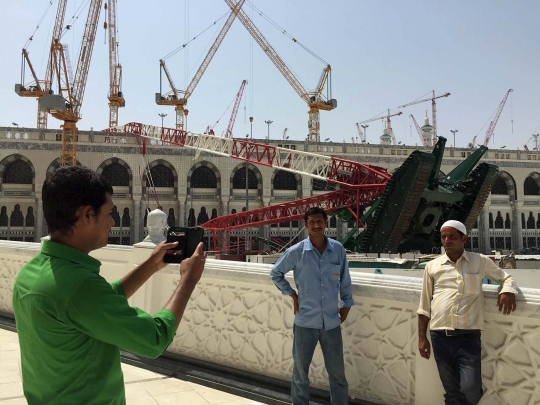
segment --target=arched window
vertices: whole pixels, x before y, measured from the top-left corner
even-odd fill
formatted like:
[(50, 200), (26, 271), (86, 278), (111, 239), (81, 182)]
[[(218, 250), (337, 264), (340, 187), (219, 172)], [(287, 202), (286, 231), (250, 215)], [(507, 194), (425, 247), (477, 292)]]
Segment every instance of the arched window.
[(7, 210), (6, 206), (2, 206), (0, 210), (0, 226), (8, 227), (8, 221)]
[(337, 218), (335, 215), (330, 218), (330, 227), (332, 228), (336, 228), (337, 226)]
[(118, 207), (114, 205), (111, 214), (111, 216), (114, 221), (114, 227), (119, 227), (120, 225), (120, 217), (117, 208)]
[(22, 160), (16, 160), (9, 164), (4, 171), (3, 178), (3, 183), (8, 184), (32, 184), (33, 180), (33, 175), (32, 170), (30, 166), (26, 161)]
[(10, 226), (13, 227), (22, 227), (24, 222), (23, 214), (22, 213), (20, 209), (20, 205), (16, 204), (10, 218)]
[(540, 189), (537, 181), (531, 176), (530, 176), (528, 177), (527, 177), (524, 183), (524, 195), (539, 195), (540, 193)]
[(535, 229), (535, 222), (534, 217), (531, 211), (527, 220), (527, 229)]
[(489, 213), (489, 228), (492, 229), (494, 228), (493, 214), (491, 213)]
[(525, 229), (526, 228), (526, 224), (525, 215), (523, 212), (521, 215), (521, 221), (522, 229)]
[(194, 209), (192, 207), (189, 211), (188, 220), (188, 227), (194, 227), (196, 222), (195, 213)]
[[(235, 173), (233, 177), (233, 189), (246, 189), (246, 172), (245, 168), (239, 168)], [(257, 189), (257, 179), (255, 174), (252, 170), (248, 169), (248, 189)]]
[(167, 219), (167, 225), (170, 227), (174, 227), (176, 223), (175, 215), (174, 210), (175, 209), (171, 208), (170, 207)]
[(503, 227), (503, 218), (500, 211), (498, 211), (497, 216), (495, 220), (495, 228), (500, 229), (504, 228)]
[(122, 227), (125, 228), (129, 228), (130, 226), (130, 219), (129, 208), (125, 207), (127, 208), (124, 208), (122, 219)]
[(292, 173), (281, 170), (279, 170), (276, 174), (273, 180), (273, 185), (275, 190), (297, 190), (297, 182), (295, 177)]
[(209, 220), (209, 217), (205, 207), (201, 207), (201, 209), (198, 215), (197, 220), (197, 225), (199, 225), (203, 224)]
[(536, 222), (537, 228), (538, 229), (540, 230), (540, 212), (538, 215), (537, 224)]
[(165, 187), (174, 188), (174, 175), (170, 168), (162, 164), (158, 164), (150, 169), (150, 175), (151, 179), (148, 180), (147, 184), (152, 185), (156, 187)]
[(213, 219), (217, 218), (217, 209), (215, 208), (212, 209), (211, 219)]
[(493, 187), (492, 188), (491, 193), (497, 195), (508, 195), (508, 188), (506, 183), (501, 176), (499, 176), (494, 183)]
[(27, 211), (26, 220), (26, 227), (34, 227), (35, 223), (35, 218), (33, 212), (33, 207), (28, 207)]
[(111, 186), (129, 186), (129, 172), (124, 166), (117, 162), (114, 162), (104, 168), (102, 172), (102, 176), (108, 181)]
[(511, 229), (511, 222), (509, 213), (506, 213), (505, 226), (504, 225), (505, 229)]
[(191, 188), (217, 188), (217, 179), (215, 173), (209, 168), (205, 166), (201, 166), (192, 173), (191, 178)]

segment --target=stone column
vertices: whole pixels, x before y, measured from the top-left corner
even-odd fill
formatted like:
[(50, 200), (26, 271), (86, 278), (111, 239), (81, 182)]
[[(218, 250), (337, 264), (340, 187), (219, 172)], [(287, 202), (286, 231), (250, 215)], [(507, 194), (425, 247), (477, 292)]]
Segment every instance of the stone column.
[(137, 197), (132, 198), (132, 210), (133, 224), (131, 227), (131, 237), (132, 245), (140, 241), (141, 240), (139, 236), (140, 234), (140, 227), (141, 219), (140, 204), (137, 203)]
[(139, 203), (139, 207), (138, 220), (139, 222), (137, 234), (138, 236), (137, 240), (141, 242), (144, 238), (144, 216), (146, 208), (146, 205), (144, 199), (141, 199)]
[(479, 223), (479, 252), (486, 254), (490, 253), (491, 248), (490, 247), (490, 240), (489, 233), (490, 235), (489, 224), (489, 210), (486, 206), (482, 210)]
[(180, 227), (185, 227), (187, 222), (186, 215), (186, 200), (187, 200), (185, 196), (183, 196), (178, 198), (177, 203), (178, 201), (178, 214), (179, 218), (178, 219), (178, 223)]
[(229, 208), (229, 204), (230, 200), (229, 196), (222, 196), (221, 201), (220, 208), (220, 212), (218, 212), (218, 215), (223, 216), (223, 215), (227, 215), (230, 213)]
[(518, 211), (517, 206), (517, 201), (510, 201), (511, 213), (510, 218), (511, 216), (511, 232), (512, 250), (519, 253), (520, 247), (520, 241), (522, 240), (519, 236), (520, 232), (519, 231), (520, 224)]
[(516, 201), (515, 206), (516, 206), (515, 213), (516, 216), (515, 225), (518, 241), (519, 242), (515, 245), (514, 250), (518, 252), (524, 247), (523, 244), (523, 231), (521, 219), (521, 214), (523, 211), (523, 203), (517, 203)]
[(43, 211), (43, 205), (41, 195), (37, 195), (36, 198), (37, 209), (35, 221), (34, 238), (35, 242), (40, 242), (41, 237), (45, 235), (44, 230), (46, 231), (47, 229), (45, 222)]

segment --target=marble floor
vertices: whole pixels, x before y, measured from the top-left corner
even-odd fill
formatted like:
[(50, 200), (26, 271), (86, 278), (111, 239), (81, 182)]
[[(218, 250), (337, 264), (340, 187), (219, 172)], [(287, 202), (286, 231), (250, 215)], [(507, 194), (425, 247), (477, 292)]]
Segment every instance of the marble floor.
[[(181, 404), (198, 405), (252, 405), (261, 403), (222, 391), (179, 379), (166, 376), (140, 368), (125, 364), (121, 364), (124, 374), (127, 405)], [(0, 405), (21, 405), (27, 403), (23, 396), (20, 365), (20, 353), (17, 333), (0, 328)]]

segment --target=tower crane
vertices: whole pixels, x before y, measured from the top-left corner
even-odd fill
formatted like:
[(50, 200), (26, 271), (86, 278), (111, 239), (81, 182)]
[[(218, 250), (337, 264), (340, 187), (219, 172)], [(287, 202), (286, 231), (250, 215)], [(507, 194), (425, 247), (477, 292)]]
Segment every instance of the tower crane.
[(437, 132), (436, 109), (436, 99), (449, 96), (451, 95), (450, 93), (446, 93), (439, 96), (435, 96), (435, 92), (433, 89), (432, 93), (432, 97), (420, 100), (414, 101), (400, 106), (397, 108), (403, 108), (416, 104), (428, 101), (432, 101), (432, 114), (433, 136), (433, 145), (435, 145), (437, 141)]
[[(356, 123), (359, 133), (361, 132), (359, 125), (378, 120), (383, 120), (385, 124), (385, 128), (386, 128), (390, 131), (392, 138), (395, 144), (395, 138), (393, 135), (390, 118), (396, 116), (402, 115), (403, 113), (404, 112), (393, 113), (395, 114), (390, 114), (390, 109), (387, 109), (387, 114), (381, 117), (381, 116), (376, 117)], [(365, 135), (361, 136), (362, 140), (365, 144)]]
[[(356, 128), (357, 126), (358, 133), (363, 144), (364, 143), (365, 145), (366, 141), (366, 136), (364, 132), (364, 130), (363, 132), (360, 126), (360, 123), (356, 123)], [(353, 144), (354, 142), (354, 137), (353, 139)]]
[(157, 105), (171, 105), (175, 106), (176, 118), (176, 129), (184, 130), (184, 121), (188, 114), (188, 110), (185, 108), (189, 98), (193, 92), (217, 51), (234, 20), (240, 11), (245, 0), (239, 0), (231, 9), (231, 11), (221, 30), (209, 50), (200, 66), (185, 91), (180, 90), (176, 88), (164, 60), (160, 58), (160, 75), (164, 72), (171, 89), (168, 93), (164, 94), (161, 88), (161, 76), (160, 79), (160, 92), (155, 94), (155, 100)]
[(236, 96), (235, 102), (229, 122), (225, 135), (225, 137), (230, 138), (232, 138), (232, 131), (237, 114), (240, 103), (245, 86), (247, 84), (247, 80), (243, 80), (241, 84), (240, 88)]
[(535, 146), (532, 149), (532, 151), (539, 151), (538, 140), (538, 136), (539, 138), (540, 134), (536, 133), (538, 134), (533, 134), (526, 144), (523, 145), (525, 151), (529, 152), (531, 151), (529, 147), (528, 146), (529, 143), (534, 139)]
[(287, 136), (288, 128), (286, 127), (283, 132), (283, 139), (284, 141), (288, 139), (289, 137)]
[(81, 118), (80, 113), (87, 81), (89, 69), (102, 2), (102, 0), (91, 0), (82, 40), (74, 81), (72, 87), (69, 83), (65, 53), (62, 45), (56, 37), (51, 49), (52, 59), (51, 68), (58, 87), (58, 95), (48, 94), (42, 97), (40, 101), (40, 108), (44, 109), (54, 117), (63, 121), (62, 130), (62, 165), (76, 165), (77, 133), (77, 122)]
[(423, 146), (427, 146), (427, 142), (424, 139), (422, 135), (422, 131), (419, 125), (416, 120), (412, 114), (410, 114), (410, 116), (412, 119), (416, 128), (418, 134), (421, 140)]
[[(320, 142), (320, 110), (329, 111), (337, 108), (337, 100), (331, 98), (331, 94), (327, 97), (323, 97), (322, 93), (331, 74), (331, 66), (328, 64), (323, 70), (315, 90), (310, 92), (305, 89), (285, 63), (243, 10), (240, 10), (238, 14), (239, 19), (254, 39), (297, 93), (307, 104), (309, 108), (308, 115), (308, 141), (315, 142)], [(224, 0), (233, 11), (236, 7), (235, 0)], [(331, 83), (329, 87), (331, 90)]]
[(104, 26), (108, 30), (109, 52), (109, 75), (110, 79), (109, 84), (109, 92), (108, 96), (109, 104), (109, 128), (118, 125), (118, 109), (125, 106), (125, 100), (121, 89), (122, 71), (122, 67), (118, 60), (118, 44), (116, 36), (117, 32), (116, 23), (116, 0), (109, 0), (109, 3), (104, 5), (107, 12), (109, 24)]
[[(53, 70), (52, 65), (52, 48), (54, 44), (60, 40), (66, 11), (67, 0), (59, 0), (53, 31), (51, 43), (51, 51), (49, 55), (46, 72), (44, 80), (39, 80), (31, 63), (29, 57), (27, 49), (23, 48), (22, 52), (21, 83), (15, 85), (15, 92), (22, 97), (33, 97), (37, 98), (38, 103), (36, 128), (41, 129), (47, 129), (47, 112), (40, 108), (40, 102), (43, 96), (51, 93), (51, 87)], [(34, 80), (25, 85), (25, 69), (27, 65)]]
[(483, 145), (487, 146), (492, 136), (498, 121), (503, 109), (507, 99), (510, 93), (513, 92), (513, 89), (509, 89), (503, 98), (500, 104), (499, 105), (494, 118), (490, 123), (490, 125), (487, 130)]

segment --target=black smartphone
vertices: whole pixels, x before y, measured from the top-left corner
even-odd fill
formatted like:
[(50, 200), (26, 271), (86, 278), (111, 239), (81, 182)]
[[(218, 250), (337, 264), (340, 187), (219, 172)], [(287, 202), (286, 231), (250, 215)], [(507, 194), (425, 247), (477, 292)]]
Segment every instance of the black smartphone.
[(170, 227), (167, 233), (167, 243), (178, 242), (176, 247), (167, 251), (163, 260), (167, 263), (180, 263), (185, 259), (191, 257), (195, 251), (198, 245), (202, 240), (204, 233), (204, 229), (199, 227), (186, 228), (182, 227)]

